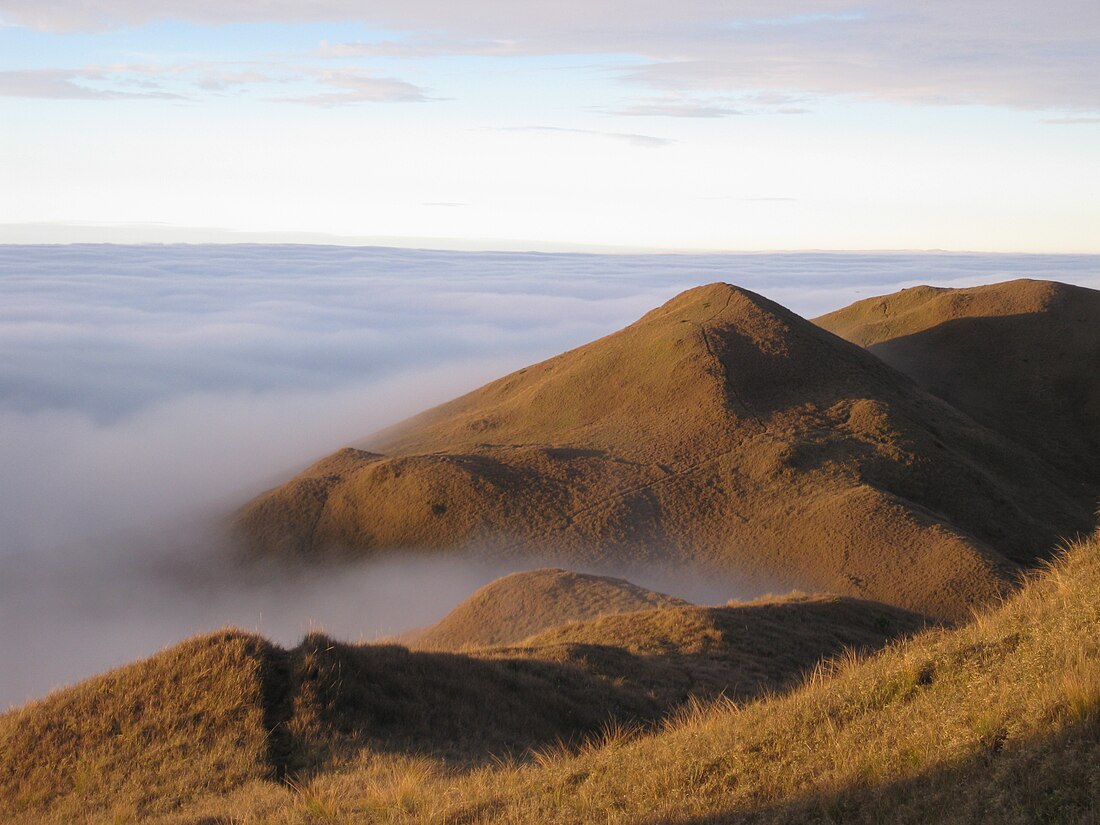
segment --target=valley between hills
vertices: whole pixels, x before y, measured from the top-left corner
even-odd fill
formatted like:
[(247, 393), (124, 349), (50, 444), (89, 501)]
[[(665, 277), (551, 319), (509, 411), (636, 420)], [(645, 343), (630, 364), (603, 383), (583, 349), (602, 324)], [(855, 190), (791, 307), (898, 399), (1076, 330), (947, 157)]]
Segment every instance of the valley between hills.
[[(334, 453), (235, 510), (228, 526), (239, 565), (334, 566), (365, 558), (473, 552), (514, 564), (517, 571), (480, 589), (438, 623), (374, 643), (350, 644), (315, 632), (290, 649), (235, 628), (188, 639), (153, 656), (63, 689), (0, 716), (0, 817), (9, 822), (303, 823), (412, 822), (467, 823), (1089, 822), (1100, 816), (1100, 539), (1100, 292), (1047, 281), (1022, 280), (962, 289), (915, 287), (808, 320), (753, 292), (720, 282), (690, 289), (618, 332), (502, 378)], [(631, 573), (655, 564), (729, 578), (779, 595), (702, 606), (631, 583)]]

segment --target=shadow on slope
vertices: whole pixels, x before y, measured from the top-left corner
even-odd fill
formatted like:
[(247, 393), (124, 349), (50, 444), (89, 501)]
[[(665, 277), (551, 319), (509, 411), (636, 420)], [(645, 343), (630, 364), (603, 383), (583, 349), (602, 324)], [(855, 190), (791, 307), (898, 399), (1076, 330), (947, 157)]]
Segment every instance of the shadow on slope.
[(640, 688), (667, 707), (695, 699), (713, 700), (721, 696), (744, 702), (766, 693), (786, 690), (800, 683), (820, 662), (848, 651), (856, 652), (876, 650), (893, 638), (910, 635), (928, 626), (927, 618), (879, 603), (832, 596), (796, 596), (721, 607), (667, 606), (660, 609), (603, 616), (587, 622), (571, 623), (540, 633), (515, 646), (497, 649), (508, 656), (529, 654), (541, 659), (573, 664), (584, 670)]
[(667, 607), (569, 625), (511, 648), (487, 648), (467, 654), (416, 652), (394, 645), (347, 645), (313, 633), (293, 650), (283, 650), (254, 635), (231, 631), (190, 640), (151, 658), (90, 680), (0, 717), (0, 816), (66, 820), (105, 813), (118, 803), (142, 817), (175, 810), (198, 798), (222, 795), (251, 781), (297, 779), (346, 765), (371, 754), (420, 755), (454, 766), (468, 767), (528, 756), (532, 751), (558, 742), (576, 748), (611, 725), (648, 726), (689, 701), (726, 695), (744, 699), (793, 686), (823, 659), (849, 648), (874, 649), (923, 625), (922, 618), (885, 606), (842, 599), (796, 599), (777, 603), (723, 608)]
[(1054, 282), (1021, 280), (967, 289), (914, 288), (862, 301), (814, 320), (817, 324), (867, 349), (887, 363), (912, 377), (918, 384), (990, 428), (1020, 443), (1063, 471), (1095, 495), (1100, 483), (1100, 291)]
[(239, 534), (255, 554), (309, 558), (425, 548), (481, 547), (497, 554), (525, 554), (626, 569), (650, 560), (685, 564), (815, 591), (839, 592), (948, 618), (965, 617), (971, 605), (992, 600), (1009, 588), (1019, 568), (1051, 551), (1061, 536), (1092, 528), (1091, 500), (1080, 499), (1053, 468), (1018, 445), (979, 425), (872, 355), (758, 295), (725, 283), (689, 290), (617, 333), (512, 374), (377, 435), (364, 449), (343, 449), (242, 508), (236, 523)]

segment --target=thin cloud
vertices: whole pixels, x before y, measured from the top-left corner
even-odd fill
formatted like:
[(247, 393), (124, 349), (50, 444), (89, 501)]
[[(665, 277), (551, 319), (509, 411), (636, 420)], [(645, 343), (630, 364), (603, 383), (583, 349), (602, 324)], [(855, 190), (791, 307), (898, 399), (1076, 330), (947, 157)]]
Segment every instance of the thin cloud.
[(527, 53), (523, 45), (513, 40), (474, 40), (469, 42), (436, 40), (395, 41), (391, 40), (368, 42), (361, 41), (337, 43), (323, 42), (310, 56), (325, 59), (340, 59), (370, 57), (399, 58), (417, 58), (453, 56), (491, 56), (500, 57), (523, 56)]
[(778, 93), (750, 93), (733, 96), (720, 96), (694, 99), (683, 94), (672, 97), (652, 97), (634, 101), (618, 109), (606, 113), (615, 115), (630, 116), (692, 118), (719, 118), (732, 116), (774, 114), (796, 114), (809, 113), (809, 109), (795, 105), (807, 102), (804, 97)]
[(630, 116), (691, 118), (717, 118), (742, 115), (743, 111), (734, 108), (694, 103), (681, 103), (664, 102), (660, 103), (645, 103), (631, 105), (608, 113), (612, 114)]
[(503, 127), (495, 130), (501, 131), (593, 136), (621, 141), (640, 147), (653, 148), (668, 146), (673, 144), (677, 141), (670, 139), (641, 134), (612, 132), (559, 127), (539, 126), (527, 126), (523, 127)]
[(335, 90), (311, 94), (270, 98), (274, 101), (296, 103), (325, 107), (331, 107), (364, 103), (424, 102), (432, 100), (421, 87), (396, 78), (374, 76), (364, 71), (353, 69), (319, 71), (314, 75), (320, 84)]
[(99, 73), (64, 70), (18, 70), (14, 71), (0, 71), (0, 96), (65, 100), (114, 100), (137, 99), (182, 100), (184, 96), (164, 91), (154, 86), (145, 91), (122, 91), (115, 89), (102, 89), (83, 85), (81, 81), (95, 81), (103, 79)]
[(1065, 117), (1063, 118), (1053, 118), (1045, 119), (1041, 122), (1048, 124), (1061, 125), (1081, 125), (1100, 124), (1100, 117)]
[(756, 197), (724, 196), (705, 196), (698, 199), (706, 201), (725, 201), (748, 202), (795, 202), (799, 198), (789, 197), (770, 196)]

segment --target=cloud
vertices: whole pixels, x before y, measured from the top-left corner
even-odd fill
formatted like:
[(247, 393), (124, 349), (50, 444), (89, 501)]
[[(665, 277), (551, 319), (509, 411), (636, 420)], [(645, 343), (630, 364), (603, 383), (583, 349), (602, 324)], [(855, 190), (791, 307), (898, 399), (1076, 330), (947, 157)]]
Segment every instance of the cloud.
[(215, 528), (241, 503), (305, 464), (386, 424), (517, 368), (617, 330), (687, 287), (723, 279), (757, 290), (807, 316), (916, 283), (973, 284), (1027, 275), (1100, 287), (1100, 256), (821, 253), (686, 255), (476, 253), (299, 245), (126, 245), (0, 246), (0, 523), (0, 660), (17, 664), (0, 672), (0, 706), (147, 653), (193, 633), (232, 623), (274, 634), (288, 644), (314, 620), (347, 639), (432, 621), (503, 568), (465, 559), (373, 564), (332, 575), (316, 571), (252, 580), (228, 565)]
[(219, 93), (250, 88), (292, 85), (316, 90), (301, 94), (270, 97), (269, 100), (327, 107), (360, 103), (421, 102), (431, 100), (423, 89), (397, 78), (377, 76), (361, 68), (323, 69), (274, 61), (156, 63), (121, 63), (93, 65), (75, 69), (0, 71), (0, 96), (57, 99), (113, 100), (140, 99), (176, 100), (193, 99), (201, 93)]
[(1061, 118), (1052, 118), (1044, 119), (1042, 123), (1058, 125), (1089, 125), (1100, 124), (1100, 117), (1065, 117)]
[(514, 40), (499, 39), (493, 40), (452, 41), (442, 40), (422, 40), (404, 41), (386, 40), (369, 42), (361, 41), (334, 43), (324, 42), (310, 56), (322, 58), (341, 59), (366, 57), (411, 58), (468, 56), (511, 57), (526, 55), (524, 48)]
[(402, 33), (402, 39), (330, 47), (348, 54), (402, 56), (481, 54), (494, 55), (607, 54), (634, 56), (637, 63), (623, 77), (650, 90), (691, 91), (784, 91), (930, 104), (984, 104), (1029, 109), (1100, 110), (1100, 74), (1095, 71), (1100, 44), (1100, 6), (1091, 0), (1055, 0), (1040, 4), (1024, 0), (1007, 0), (996, 5), (935, 0), (914, 4), (905, 0), (878, 0), (857, 4), (842, 0), (754, 0), (733, 5), (715, 0), (641, 5), (623, 0), (596, 3), (567, 0), (549, 5), (486, 0), (461, 5), (434, 0), (381, 0), (365, 5), (346, 0), (327, 0), (306, 4), (280, 0), (259, 4), (236, 0), (161, 0), (157, 2), (106, 0), (93, 4), (67, 0), (45, 4), (34, 0), (3, 0), (0, 11), (5, 21), (53, 31), (92, 30), (173, 18), (207, 24), (238, 22), (355, 21)]
[(297, 103), (326, 107), (365, 103), (424, 102), (431, 100), (423, 89), (396, 78), (375, 76), (366, 71), (357, 69), (340, 69), (336, 70), (322, 70), (310, 73), (320, 84), (336, 90), (312, 94), (271, 98), (275, 101)]
[(500, 127), (494, 131), (524, 132), (569, 135), (595, 136), (625, 142), (635, 146), (650, 148), (662, 147), (674, 144), (676, 141), (669, 139), (641, 134), (612, 132), (547, 126), (525, 126), (521, 127)]
[(744, 114), (743, 111), (729, 107), (711, 105), (695, 102), (680, 102), (663, 101), (656, 102), (632, 104), (620, 109), (608, 113), (612, 114), (630, 116), (705, 118), (717, 118)]
[(182, 100), (183, 96), (167, 92), (154, 87), (146, 91), (135, 92), (96, 88), (82, 84), (89, 81), (94, 82), (104, 79), (103, 73), (48, 69), (50, 70), (28, 70), (0, 71), (0, 96), (11, 97), (77, 100), (171, 99)]
[(631, 116), (692, 118), (718, 118), (731, 116), (773, 114), (794, 114), (809, 113), (809, 109), (793, 105), (806, 102), (805, 98), (788, 94), (756, 92), (729, 96), (694, 98), (689, 93), (664, 97), (649, 97), (626, 104), (620, 109), (609, 111), (608, 114)]

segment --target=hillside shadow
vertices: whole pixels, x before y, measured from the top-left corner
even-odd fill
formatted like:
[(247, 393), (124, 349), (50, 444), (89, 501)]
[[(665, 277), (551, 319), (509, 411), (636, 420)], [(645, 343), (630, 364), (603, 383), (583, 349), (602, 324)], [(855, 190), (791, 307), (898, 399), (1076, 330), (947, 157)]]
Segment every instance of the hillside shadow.
[(950, 319), (931, 328), (867, 347), (870, 352), (982, 424), (1035, 453), (1073, 479), (1070, 491), (1091, 500), (1100, 492), (1100, 383), (1100, 336), (1088, 311), (1057, 317), (1044, 313)]
[(500, 759), (522, 759), (549, 745), (576, 747), (611, 726), (649, 727), (692, 699), (707, 701), (723, 696), (743, 701), (797, 686), (821, 661), (851, 649), (872, 650), (923, 626), (923, 618), (882, 606), (841, 599), (834, 601), (778, 603), (730, 608), (669, 608), (612, 618), (706, 616), (705, 623), (690, 624), (688, 633), (699, 633), (699, 644), (667, 640), (635, 652), (622, 645), (578, 641), (548, 642), (532, 647), (487, 648), (469, 653), (415, 652), (398, 645), (347, 645), (313, 633), (292, 651), (272, 649), (266, 668), (263, 696), (272, 772), (276, 779), (320, 768), (327, 762), (363, 751), (426, 755), (464, 765), (480, 765)]

